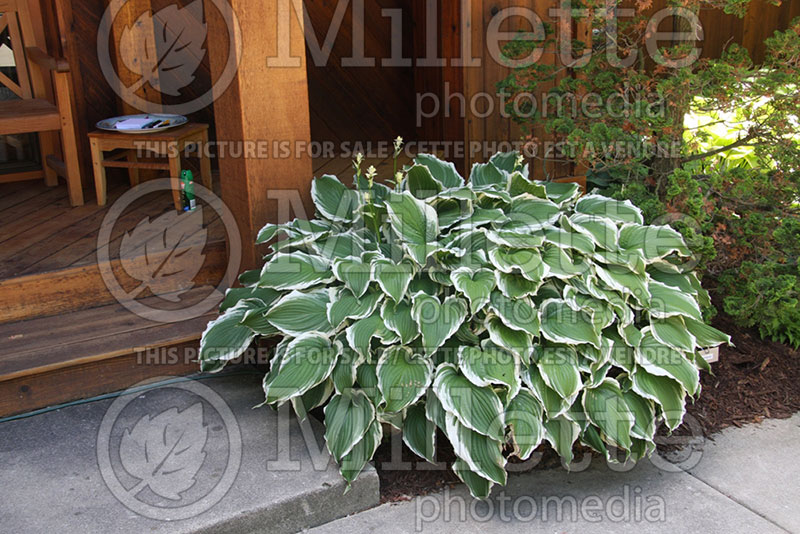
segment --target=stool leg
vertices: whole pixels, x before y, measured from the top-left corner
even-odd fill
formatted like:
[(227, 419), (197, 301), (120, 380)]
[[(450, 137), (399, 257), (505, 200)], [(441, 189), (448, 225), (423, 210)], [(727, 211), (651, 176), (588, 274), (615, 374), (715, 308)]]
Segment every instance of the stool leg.
[(94, 174), (95, 185), (97, 202), (98, 206), (104, 206), (107, 200), (106, 183), (106, 172), (104, 167), (102, 164), (103, 156), (103, 152), (99, 144), (98, 140), (93, 138), (90, 142)]
[(208, 131), (204, 129), (201, 139), (201, 143), (198, 147), (198, 156), (200, 163), (200, 171), (203, 184), (207, 189), (212, 190), (212, 176), (211, 165), (207, 150), (208, 150)]
[(180, 190), (180, 180), (181, 166), (180, 151), (173, 149), (177, 147), (170, 146), (168, 149), (168, 153), (170, 172), (170, 178), (172, 186), (172, 191), (175, 210), (182, 211), (182, 206)]
[[(131, 187), (135, 187), (139, 184), (140, 178), (139, 169), (135, 167), (128, 168), (129, 180)], [(132, 163), (138, 163), (138, 157), (135, 149), (131, 149), (127, 155), (127, 160)]]

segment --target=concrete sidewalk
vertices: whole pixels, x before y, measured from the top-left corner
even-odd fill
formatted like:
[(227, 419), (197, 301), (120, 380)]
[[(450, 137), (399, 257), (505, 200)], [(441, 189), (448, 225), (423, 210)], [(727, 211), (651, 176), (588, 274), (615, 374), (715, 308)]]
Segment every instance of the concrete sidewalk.
[(322, 441), (321, 425), (316, 421), (299, 424), (287, 404), (279, 413), (267, 407), (252, 409), (264, 399), (260, 373), (171, 383), (158, 388), (106, 400), (77, 405), (15, 421), (0, 423), (0, 532), (90, 534), (161, 532), (172, 533), (291, 533), (378, 505), (379, 499), (378, 476), (370, 466), (344, 495), (345, 484)]
[(637, 533), (660, 532), (745, 533), (800, 532), (800, 460), (796, 456), (800, 434), (800, 413), (787, 420), (770, 420), (761, 424), (725, 430), (702, 446), (702, 456), (684, 456), (688, 469), (667, 471), (663, 461), (645, 461), (625, 472), (609, 469), (604, 462), (594, 461), (586, 471), (569, 474), (562, 470), (536, 471), (510, 476), (507, 488), (496, 487), (489, 502), (473, 501), (463, 486), (398, 504), (388, 504), (309, 530), (310, 534), (347, 534), (427, 532), (465, 534), (549, 532), (568, 533)]

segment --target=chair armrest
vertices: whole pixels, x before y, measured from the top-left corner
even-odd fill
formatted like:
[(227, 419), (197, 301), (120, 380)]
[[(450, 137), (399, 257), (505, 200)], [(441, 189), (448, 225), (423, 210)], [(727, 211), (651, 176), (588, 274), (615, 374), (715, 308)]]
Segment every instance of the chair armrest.
[(54, 58), (46, 53), (41, 48), (35, 47), (25, 47), (25, 53), (27, 58), (41, 67), (51, 71), (62, 72), (69, 72), (69, 65), (66, 60), (58, 58)]

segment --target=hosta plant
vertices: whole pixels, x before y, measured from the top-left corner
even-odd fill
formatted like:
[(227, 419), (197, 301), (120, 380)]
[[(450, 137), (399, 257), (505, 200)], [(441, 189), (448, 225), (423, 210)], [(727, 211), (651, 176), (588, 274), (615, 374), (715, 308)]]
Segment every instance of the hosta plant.
[(323, 405), (326, 443), (348, 483), (354, 480), (372, 457), (388, 424), (401, 431), (405, 444), (420, 457), (434, 462), (438, 435), (450, 441), (457, 457), (452, 468), (478, 498), (487, 496), (493, 484), (505, 484), (507, 457), (526, 459), (545, 440), (570, 464), (577, 441), (610, 458), (640, 458), (654, 451), (655, 428), (662, 420), (670, 430), (681, 424), (687, 398), (699, 394), (699, 371), (707, 366), (697, 350), (730, 341), (726, 335), (704, 324), (700, 309), (708, 297), (693, 274), (683, 271), (688, 251), (680, 235), (668, 227), (644, 226), (640, 211), (631, 204), (592, 194), (581, 196), (577, 185), (533, 182), (516, 154), (498, 154), (485, 164), (475, 164), (466, 183), (453, 166), (429, 155), (420, 155), (387, 185), (375, 181), (374, 168), (362, 175), (357, 161), (354, 189), (330, 175), (315, 179), (311, 188), (317, 218), (264, 227), (258, 242), (272, 244), (262, 269), (241, 275), (243, 287), (229, 290), (219, 318), (210, 323), (201, 340), (202, 369), (219, 370), (258, 338), (275, 338), (277, 345), (263, 384), (268, 405), (291, 403), (298, 416)]

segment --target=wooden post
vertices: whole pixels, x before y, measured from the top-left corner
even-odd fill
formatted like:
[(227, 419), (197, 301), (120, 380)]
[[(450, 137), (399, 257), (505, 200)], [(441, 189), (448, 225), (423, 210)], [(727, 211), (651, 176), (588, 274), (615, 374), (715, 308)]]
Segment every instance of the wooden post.
[[(271, 0), (230, 0), (231, 5), (240, 24), (240, 50), (237, 74), (228, 88), (221, 94), (215, 93), (214, 104), (222, 198), (235, 215), (242, 238), (242, 260), (244, 268), (252, 268), (261, 264), (261, 256), (254, 244), (258, 231), (268, 222), (283, 222), (290, 216), (284, 204), (279, 208), (276, 196), (302, 201), (306, 213), (298, 213), (298, 202), (293, 203), (293, 216), (312, 216), (310, 193), (312, 163), (308, 151), (297, 152), (295, 146), (310, 142), (310, 123), (304, 32), (303, 23), (289, 7), (291, 2)], [(228, 28), (210, 0), (206, 0), (205, 9), (209, 29), (208, 46), (213, 84), (225, 69), (230, 45)], [(268, 66), (268, 58), (278, 56), (279, 46), (284, 52), (287, 46), (296, 64), (286, 67)], [(273, 142), (287, 142), (292, 146), (289, 158), (274, 154)], [(239, 157), (220, 154), (223, 148)], [(259, 148), (248, 152), (246, 143)], [(269, 146), (268, 155), (260, 149)]]

